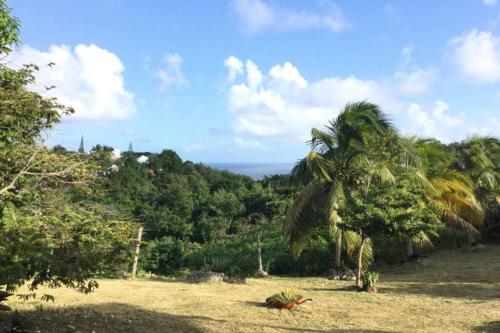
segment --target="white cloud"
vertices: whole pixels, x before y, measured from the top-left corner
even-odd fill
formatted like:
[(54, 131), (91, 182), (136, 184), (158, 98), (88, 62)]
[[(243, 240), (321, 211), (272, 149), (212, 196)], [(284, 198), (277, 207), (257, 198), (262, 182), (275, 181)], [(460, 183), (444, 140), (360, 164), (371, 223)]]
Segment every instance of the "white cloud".
[(413, 44), (409, 44), (404, 47), (401, 52), (403, 56), (404, 64), (409, 64), (412, 60), (413, 53), (414, 49), (414, 45)]
[(239, 147), (247, 149), (262, 149), (263, 147), (262, 143), (260, 141), (253, 139), (246, 139), (238, 137), (234, 138), (234, 143)]
[(403, 125), (403, 131), (407, 134), (415, 134), (422, 137), (434, 137), (447, 143), (455, 138), (450, 135), (460, 126), (465, 125), (463, 115), (451, 115), (447, 113), (449, 106), (445, 101), (437, 100), (430, 111), (424, 110), (421, 105), (414, 103), (410, 104), (407, 111), (406, 125)]
[(224, 64), (228, 69), (228, 81), (232, 82), (233, 81), (234, 81), (237, 76), (243, 74), (243, 68), (244, 66), (241, 60), (233, 56), (229, 56), (224, 62)]
[(164, 67), (160, 69), (156, 72), (156, 76), (160, 79), (161, 82), (160, 89), (165, 91), (169, 89), (174, 86), (186, 86), (188, 83), (188, 81), (184, 75), (181, 68), (183, 61), (182, 57), (176, 53), (167, 54), (164, 58)]
[(398, 88), (403, 94), (412, 95), (417, 95), (429, 92), (431, 90), (432, 86), (437, 80), (437, 74), (433, 68), (423, 69), (413, 63), (413, 57), (414, 45), (411, 44), (404, 47), (401, 52), (402, 54), (402, 61), (398, 69), (394, 74), (394, 78), (396, 79)]
[(435, 71), (432, 69), (422, 69), (418, 67), (410, 71), (400, 70), (396, 71), (395, 76), (399, 83), (399, 89), (404, 93), (410, 95), (416, 95), (428, 92), (430, 91), (432, 86), (435, 82), (437, 78)]
[[(40, 71), (36, 73), (37, 83), (30, 88), (46, 97), (57, 97), (60, 103), (72, 107), (77, 111), (69, 119), (86, 119), (90, 120), (103, 119), (121, 119), (128, 118), (136, 112), (133, 94), (125, 89), (123, 73), (125, 68), (118, 56), (107, 50), (93, 44), (89, 45), (78, 44), (74, 49), (66, 45), (51, 45), (48, 51), (41, 51), (29, 46), (24, 46), (9, 56), (6, 62), (13, 68), (18, 68), (27, 63), (34, 63), (40, 66)], [(48, 91), (45, 87), (56, 86)], [(50, 63), (56, 63), (52, 66), (46, 66)]]
[(273, 66), (265, 76), (252, 61), (247, 60), (244, 70), (244, 75), (240, 81), (235, 82), (229, 87), (228, 108), (234, 117), (233, 130), (240, 135), (259, 137), (305, 141), (312, 127), (324, 125), (325, 121), (334, 117), (347, 102), (367, 99), (384, 105), (393, 106), (394, 102), (383, 85), (373, 81), (364, 80), (351, 76), (345, 78), (333, 77), (310, 83), (302, 76), (297, 68), (288, 62), (281, 65)]
[(308, 140), (311, 127), (323, 128), (327, 121), (333, 119), (347, 103), (365, 100), (380, 105), (393, 120), (396, 126), (406, 134), (435, 137), (446, 142), (462, 138), (483, 128), (482, 132), (494, 132), (491, 122), (476, 123), (464, 115), (450, 112), (450, 106), (442, 100), (437, 100), (431, 105), (410, 102), (409, 98), (428, 89), (428, 85), (423, 83), (421, 69), (416, 70), (416, 78), (412, 78), (413, 74), (403, 75), (397, 72), (391, 79), (367, 80), (351, 75), (344, 77), (333, 76), (314, 81), (307, 81), (296, 67), (289, 62), (271, 67), (267, 73), (263, 74), (256, 64), (248, 60), (242, 70), (243, 72), (228, 88), (228, 109), (232, 116), (232, 131), (237, 138), (245, 138), (246, 142), (254, 140), (264, 147), (264, 141), (277, 143), (282, 142), (293, 142), (302, 143)]
[(340, 8), (331, 2), (322, 2), (321, 13), (318, 13), (275, 6), (264, 0), (233, 0), (233, 6), (242, 26), (243, 30), (249, 33), (256, 33), (265, 30), (285, 31), (315, 28), (325, 28), (337, 32), (347, 29), (349, 25)]
[(500, 81), (500, 36), (493, 35), (491, 32), (485, 32), (474, 29), (462, 36), (455, 38), (451, 41), (452, 48), (452, 59), (462, 73), (467, 77), (477, 82), (483, 83)]
[(498, 0), (483, 0), (483, 3), (486, 5), (492, 6), (496, 5), (497, 1)]

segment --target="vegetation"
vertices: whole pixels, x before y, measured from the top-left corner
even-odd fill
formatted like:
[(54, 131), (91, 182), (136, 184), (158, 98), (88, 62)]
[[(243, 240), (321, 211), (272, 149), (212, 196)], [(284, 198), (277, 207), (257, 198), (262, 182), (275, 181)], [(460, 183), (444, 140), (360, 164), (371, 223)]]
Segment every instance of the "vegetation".
[(379, 279), (379, 273), (375, 272), (365, 271), (362, 274), (363, 285), (363, 289), (367, 290), (368, 291), (376, 291), (376, 285)]
[[(116, 158), (111, 147), (96, 144), (87, 154), (82, 146), (77, 153), (58, 146), (48, 148), (44, 141), (45, 133), (75, 111), (55, 100), (30, 91), (39, 67), (29, 64), (16, 71), (0, 62), (0, 300), (19, 308), (37, 303), (35, 290), (41, 290), (41, 300), (55, 300), (47, 289), (63, 286), (89, 294), (98, 287), (98, 278), (122, 277), (130, 271), (133, 248), (140, 245), (139, 276), (168, 276), (168, 282), (102, 280), (105, 285), (102, 294), (110, 302), (125, 298), (130, 305), (118, 312), (139, 312), (134, 306), (148, 308), (143, 317), (155, 318), (152, 323), (142, 322), (140, 328), (112, 319), (120, 305), (112, 304), (87, 305), (75, 312), (88, 311), (93, 320), (66, 325), (87, 329), (99, 321), (99, 330), (112, 328), (100, 320), (110, 314), (112, 324), (134, 330), (155, 331), (159, 326), (175, 330), (176, 320), (187, 326), (215, 327), (220, 331), (236, 331), (242, 323), (230, 321), (243, 312), (243, 332), (256, 328), (249, 323), (258, 316), (267, 323), (260, 326), (270, 330), (292, 328), (276, 326), (274, 313), (263, 312), (247, 299), (260, 303), (275, 288), (288, 287), (265, 301), (275, 307), (286, 307), (302, 303), (300, 294), (311, 293), (319, 301), (307, 315), (317, 321), (299, 318), (292, 325), (306, 330), (331, 328), (331, 323), (317, 315), (325, 304), (333, 316), (344, 310), (365, 329), (396, 328), (406, 331), (417, 331), (427, 327), (444, 331), (439, 316), (444, 303), (455, 302), (456, 309), (447, 314), (464, 330), (473, 325), (458, 314), (472, 307), (466, 299), (485, 301), (483, 305), (471, 305), (483, 314), (476, 317), (477, 324), (493, 318), (494, 305), (491, 298), (498, 294), (498, 246), (470, 245), (500, 241), (500, 141), (492, 137), (472, 137), (460, 142), (444, 144), (434, 139), (407, 138), (401, 135), (378, 106), (365, 101), (349, 104), (322, 130), (312, 128), (309, 154), (298, 162), (290, 175), (275, 175), (258, 180), (183, 160), (171, 149), (157, 153), (129, 151)], [(282, 278), (275, 275), (317, 275), (355, 269), (357, 287), (367, 291), (374, 290), (380, 275), (367, 269), (372, 265), (408, 262), (404, 267), (418, 271), (398, 276), (386, 269), (380, 287), (383, 295), (372, 301), (365, 295), (342, 294), (326, 286), (328, 282), (315, 278)], [(231, 277), (264, 276), (272, 275), (270, 279), (250, 280), (247, 286), (216, 287), (180, 285), (175, 279), (187, 277), (194, 270), (221, 272)], [(4, 0), (0, 0), (0, 59), (4, 58), (19, 41), (19, 20), (12, 17)], [(454, 248), (459, 259), (450, 260), (451, 254), (431, 257), (429, 266), (419, 267), (419, 256), (431, 254), (435, 248)], [(144, 301), (142, 289), (160, 293), (161, 302)], [(362, 321), (368, 311), (375, 312), (369, 302), (377, 302), (377, 318), (372, 322)], [(196, 325), (191, 322), (198, 308), (221, 319), (196, 317)], [(381, 307), (392, 315), (395, 305), (401, 306), (399, 315), (389, 319), (379, 314)], [(53, 292), (65, 302), (75, 305), (61, 289)], [(352, 321), (336, 321), (341, 329), (352, 329)], [(143, 228), (142, 244), (137, 244), (135, 239), (138, 228)], [(6, 298), (16, 291), (25, 304)], [(419, 311), (423, 324), (406, 317)], [(39, 320), (36, 313), (25, 310), (25, 316)], [(217, 309), (212, 312), (206, 308), (215, 299)], [(123, 290), (130, 291), (134, 298), (123, 297)], [(229, 313), (220, 313), (231, 301)], [(429, 295), (455, 299), (449, 300), (435, 299)], [(18, 320), (14, 317), (6, 321), (10, 325)], [(201, 289), (203, 297), (192, 297)], [(162, 313), (171, 308), (173, 315)], [(469, 250), (455, 250), (465, 245)]]
[(287, 288), (281, 292), (271, 296), (266, 299), (266, 304), (269, 306), (279, 308), (291, 308), (295, 306), (301, 304), (310, 299), (303, 299), (303, 296), (291, 289)]
[(385, 116), (376, 105), (361, 102), (346, 106), (336, 119), (331, 121), (324, 132), (314, 128), (311, 133), (311, 152), (294, 167), (293, 177), (304, 184), (304, 188), (296, 198), (286, 220), (286, 234), (295, 255), (299, 255), (310, 237), (322, 226), (330, 226), (336, 238), (336, 267), (340, 267), (341, 241), (346, 242), (347, 253), (353, 253), (353, 248), (357, 248), (356, 271), (356, 285), (361, 288), (361, 275), (372, 259), (372, 239), (377, 237), (402, 238), (406, 243), (407, 259), (414, 256), (413, 243), (418, 241), (430, 244), (430, 236), (435, 236), (441, 222), (453, 228), (466, 231), (470, 244), (477, 240), (479, 233), (476, 227), (482, 223), (484, 214), (482, 206), (475, 196), (474, 184), (484, 184), (490, 198), (499, 196), (498, 173), (492, 169), (494, 164), (489, 158), (485, 146), (477, 142), (489, 142), (493, 148), (498, 146), (498, 140), (491, 138), (473, 138), (457, 146), (453, 144), (447, 147), (434, 140), (418, 140), (400, 137)]
[[(92, 201), (93, 189), (92, 184), (99, 172), (98, 164), (93, 163), (93, 156), (83, 156), (73, 153), (57, 154), (43, 145), (43, 132), (56, 124), (62, 115), (71, 114), (73, 110), (57, 103), (56, 99), (48, 99), (27, 89), (33, 81), (37, 66), (27, 65), (19, 70), (13, 70), (0, 63), (0, 288), (11, 292), (24, 283), (29, 283), (30, 293), (24, 295), (25, 298), (35, 297), (33, 291), (43, 284), (53, 287), (64, 286), (87, 292), (94, 290), (98, 283), (91, 279), (104, 270), (114, 269), (123, 264), (123, 260), (127, 256), (130, 224), (122, 221), (120, 213), (106, 208)], [(15, 43), (19, 42), (19, 21), (11, 17), (4, 1), (0, 1), (0, 57), (8, 54)], [(47, 294), (41, 298), (51, 299)]]

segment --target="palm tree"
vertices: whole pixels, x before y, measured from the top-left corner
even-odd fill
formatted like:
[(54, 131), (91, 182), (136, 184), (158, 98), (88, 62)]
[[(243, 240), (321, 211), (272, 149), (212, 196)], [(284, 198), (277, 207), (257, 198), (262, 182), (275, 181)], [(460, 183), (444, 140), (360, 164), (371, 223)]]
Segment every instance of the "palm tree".
[[(437, 140), (417, 140), (413, 138), (401, 138), (399, 147), (404, 147), (405, 164), (404, 176), (413, 179), (415, 185), (425, 190), (427, 200), (436, 206), (441, 220), (451, 228), (465, 231), (469, 235), (469, 239), (473, 239), (479, 233), (476, 227), (482, 223), (483, 217), (483, 212), (474, 194), (473, 183), (469, 176), (452, 168), (453, 159), (446, 147)], [(421, 233), (416, 237), (405, 237), (407, 257), (411, 257), (413, 253), (413, 243), (420, 242), (430, 244), (430, 238), (425, 234)]]
[(294, 255), (298, 256), (316, 229), (325, 223), (336, 228), (336, 266), (340, 266), (340, 258), (342, 238), (350, 241), (347, 247), (348, 251), (354, 245), (358, 245), (358, 269), (356, 282), (359, 287), (360, 277), (364, 257), (366, 262), (371, 252), (371, 248), (369, 240), (347, 228), (336, 211), (349, 199), (351, 191), (359, 191), (367, 195), (371, 183), (374, 178), (390, 179), (394, 178), (385, 164), (383, 155), (377, 153), (377, 146), (373, 145), (374, 140), (394, 132), (392, 125), (376, 105), (365, 102), (358, 102), (346, 106), (335, 120), (331, 120), (325, 131), (317, 129), (311, 129), (311, 151), (308, 156), (297, 164), (292, 172), (293, 177), (305, 180), (307, 184), (297, 197), (287, 215), (285, 232)]
[[(491, 137), (472, 137), (460, 143), (456, 146), (456, 158), (453, 165), (456, 169), (468, 175), (471, 179), (475, 187), (485, 187), (489, 189), (493, 189), (498, 186), (499, 170), (500, 166), (495, 164), (492, 160), (499, 151), (500, 143), (498, 139)], [(493, 153), (493, 156), (488, 156)]]

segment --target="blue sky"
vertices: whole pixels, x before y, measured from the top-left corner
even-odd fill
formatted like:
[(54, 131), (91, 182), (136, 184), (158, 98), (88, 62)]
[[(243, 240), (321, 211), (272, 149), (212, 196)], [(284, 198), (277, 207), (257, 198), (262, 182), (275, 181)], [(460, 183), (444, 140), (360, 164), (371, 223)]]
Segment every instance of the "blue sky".
[[(48, 137), (51, 144), (59, 143), (75, 150), (82, 134), (88, 147), (99, 143), (125, 150), (131, 140), (136, 151), (159, 151), (164, 148), (175, 149), (184, 159), (207, 162), (294, 162), (308, 151), (306, 143), (311, 127), (320, 127), (336, 115), (347, 102), (365, 99), (379, 104), (390, 116), (401, 131), (408, 135), (434, 136), (446, 142), (462, 139), (472, 134), (498, 135), (500, 131), (500, 6), (495, 0), (389, 1), (261, 0), (163, 1), (100, 0), (75, 1), (59, 0), (36, 1), (10, 0), (9, 5), (22, 22), (22, 44), (8, 60), (14, 67), (27, 62), (35, 62), (42, 66), (35, 89), (76, 108), (76, 114), (62, 122)], [(47, 91), (42, 87), (51, 85), (57, 88)], [(57, 64), (52, 67), (44, 66), (52, 61)]]

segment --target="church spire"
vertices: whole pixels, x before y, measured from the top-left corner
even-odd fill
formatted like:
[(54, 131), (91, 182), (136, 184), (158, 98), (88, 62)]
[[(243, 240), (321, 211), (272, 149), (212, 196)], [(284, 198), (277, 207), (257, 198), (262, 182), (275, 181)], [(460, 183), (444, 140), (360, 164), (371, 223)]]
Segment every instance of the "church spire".
[(80, 153), (85, 153), (84, 144), (84, 139), (82, 134), (80, 145), (78, 151)]
[(128, 152), (133, 152), (133, 148), (132, 143), (131, 141), (129, 144)]

